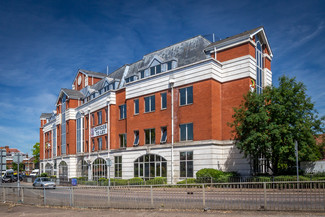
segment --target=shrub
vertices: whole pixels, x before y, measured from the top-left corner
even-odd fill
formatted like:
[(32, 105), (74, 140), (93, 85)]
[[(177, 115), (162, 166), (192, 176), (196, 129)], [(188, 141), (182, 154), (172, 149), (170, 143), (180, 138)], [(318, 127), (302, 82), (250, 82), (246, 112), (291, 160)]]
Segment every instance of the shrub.
[(200, 170), (196, 173), (197, 181), (198, 183), (202, 183), (211, 182), (211, 178), (212, 179), (215, 181), (222, 175), (224, 175), (224, 171), (223, 173), (222, 171), (210, 168), (205, 168)]
[(122, 179), (109, 179), (112, 181), (110, 181), (112, 186), (117, 185), (128, 185), (128, 180)]
[(87, 181), (88, 179), (88, 177), (78, 177), (77, 180), (80, 181)]
[(46, 173), (42, 173), (41, 172), (40, 177), (48, 177), (48, 174)]
[(128, 180), (128, 183), (131, 185), (141, 185), (145, 182), (144, 181), (142, 178), (138, 177), (135, 177), (133, 178)]
[(56, 179), (56, 175), (51, 175), (50, 178), (52, 178)]
[(146, 185), (153, 185), (166, 184), (167, 182), (167, 178), (165, 177), (156, 177), (153, 179), (149, 179), (151, 180), (146, 181)]
[(187, 179), (177, 182), (177, 184), (192, 184), (196, 183), (196, 179), (192, 178), (188, 178), (190, 179)]
[(261, 176), (257, 177), (253, 177), (253, 180), (251, 181), (256, 182), (271, 182), (271, 177)]

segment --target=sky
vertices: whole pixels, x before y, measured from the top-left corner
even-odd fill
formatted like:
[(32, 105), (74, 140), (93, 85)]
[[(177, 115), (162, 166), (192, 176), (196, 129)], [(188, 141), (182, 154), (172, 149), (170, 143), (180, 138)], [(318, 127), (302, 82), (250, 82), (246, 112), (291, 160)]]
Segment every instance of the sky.
[(172, 0), (155, 1), (145, 0), (130, 1), (42, 0), (37, 1), (33, 0), (0, 0), (0, 146), (10, 146), (28, 154), (34, 144), (39, 141), (40, 113), (51, 113), (55, 108), (55, 102), (61, 88), (70, 88), (79, 68), (104, 73), (108, 64), (110, 73), (123, 65), (142, 59), (143, 55), (198, 35), (208, 35), (214, 33), (217, 40), (225, 38), (263, 25), (274, 56), (272, 61), (273, 83), (277, 87), (279, 77), (283, 75), (294, 77), (306, 85), (308, 94), (311, 98), (320, 116), (325, 115), (325, 48), (325, 1), (318, 0), (306, 1), (234, 1), (202, 0), (198, 1)]

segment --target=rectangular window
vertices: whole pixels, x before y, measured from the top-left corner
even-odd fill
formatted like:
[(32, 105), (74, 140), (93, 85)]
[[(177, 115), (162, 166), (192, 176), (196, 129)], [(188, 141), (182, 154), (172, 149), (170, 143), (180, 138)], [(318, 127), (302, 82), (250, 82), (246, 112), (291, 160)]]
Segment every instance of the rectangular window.
[(183, 178), (192, 178), (193, 176), (193, 151), (188, 151), (186, 152), (180, 152), (180, 177)]
[(167, 107), (167, 93), (165, 92), (166, 93), (161, 93), (161, 109), (166, 109)]
[(126, 104), (122, 104), (124, 105), (119, 106), (120, 114), (120, 120), (127, 118), (126, 117)]
[(153, 75), (161, 73), (161, 65), (155, 65), (157, 66), (150, 67), (150, 75)]
[(95, 141), (96, 140), (92, 139), (92, 151), (95, 151)]
[(115, 178), (122, 178), (122, 156), (115, 156), (114, 159), (115, 174)]
[(102, 150), (102, 139), (100, 136), (98, 139), (97, 137), (98, 146), (98, 150)]
[(87, 115), (85, 123), (85, 128), (88, 129), (89, 119)]
[(161, 127), (161, 138), (160, 143), (166, 143), (167, 139), (167, 127)]
[(189, 87), (183, 88), (179, 90), (180, 94), (180, 105), (185, 105), (192, 104), (193, 102), (193, 87), (191, 86)]
[(134, 144), (132, 145), (137, 146), (139, 145), (139, 131), (134, 131)]
[(106, 122), (108, 122), (108, 108), (105, 109), (105, 114)]
[(135, 99), (134, 102), (134, 112), (135, 116), (137, 114), (139, 114), (139, 99)]
[(145, 77), (145, 74), (143, 69), (141, 72), (140, 70), (140, 73), (141, 79)]
[(145, 131), (145, 144), (155, 144), (155, 130), (154, 128), (152, 129), (147, 129), (143, 130)]
[(97, 113), (98, 125), (102, 124), (102, 111), (100, 111), (98, 112)]
[(127, 139), (126, 134), (120, 134), (119, 136), (120, 144), (120, 148), (126, 148), (127, 144)]
[(95, 124), (95, 118), (94, 114), (91, 115), (92, 121), (92, 126), (96, 125)]
[(172, 61), (168, 61), (170, 62), (167, 62), (167, 70), (171, 70), (172, 68)]
[(155, 111), (155, 95), (151, 95), (153, 96), (146, 97), (144, 98), (145, 104), (145, 112), (150, 112)]
[(105, 142), (106, 148), (108, 151), (108, 140), (106, 135), (105, 137)]
[(193, 139), (193, 123), (189, 123), (187, 124), (181, 124), (180, 127), (180, 141), (194, 140)]

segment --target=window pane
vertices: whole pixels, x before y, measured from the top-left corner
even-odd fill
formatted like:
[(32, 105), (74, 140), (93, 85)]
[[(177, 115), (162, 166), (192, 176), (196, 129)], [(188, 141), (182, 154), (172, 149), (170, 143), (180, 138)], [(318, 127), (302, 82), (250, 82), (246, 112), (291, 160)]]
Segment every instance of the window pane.
[(185, 141), (186, 139), (186, 125), (180, 125), (180, 139), (181, 141)]
[(137, 99), (135, 100), (134, 101), (134, 113), (137, 114), (139, 113), (139, 100)]
[(186, 103), (186, 92), (185, 94), (186, 89), (184, 88), (182, 89), (180, 89), (180, 105), (185, 105)]
[(139, 169), (139, 164), (138, 163), (134, 163), (134, 177), (138, 177)]
[(142, 177), (144, 176), (143, 170), (144, 164), (142, 163), (140, 164), (139, 165), (139, 174), (140, 172), (139, 176)]
[(145, 98), (145, 112), (149, 112), (149, 97), (145, 97), (144, 100)]
[(170, 70), (172, 69), (172, 61), (169, 61), (167, 64), (167, 69)]
[(149, 163), (145, 163), (145, 177), (148, 178), (149, 178)]
[(187, 177), (193, 177), (193, 161), (187, 161)]
[(155, 67), (151, 67), (150, 70), (150, 75), (154, 75), (155, 73)]
[(162, 162), (162, 177), (167, 177), (167, 163), (166, 162)]
[(139, 72), (141, 73), (141, 78), (144, 78), (144, 71)]
[(193, 160), (193, 153), (191, 150), (190, 152), (186, 152), (187, 154), (187, 160)]
[(156, 177), (160, 177), (161, 176), (160, 169), (160, 163), (156, 163)]
[(155, 111), (155, 96), (151, 96), (151, 111)]
[(167, 108), (167, 93), (162, 93), (161, 96), (161, 107), (162, 109)]
[(186, 152), (180, 152), (180, 160), (186, 160)]
[(192, 87), (188, 87), (187, 90), (187, 104), (189, 104), (193, 103), (193, 87), (191, 86)]
[(186, 177), (186, 162), (184, 161), (185, 162), (180, 162), (180, 177)]
[(186, 139), (191, 140), (193, 140), (193, 124), (192, 123), (187, 125), (188, 131), (188, 138)]
[(150, 163), (150, 176), (151, 178), (155, 177), (155, 163)]
[(149, 130), (145, 130), (145, 144), (149, 144), (150, 142), (150, 131)]
[(167, 129), (165, 126), (163, 129), (162, 127), (162, 132), (161, 143), (162, 143), (166, 142), (167, 138)]
[(135, 131), (135, 136), (134, 145), (138, 145), (139, 143), (139, 131)]
[(155, 144), (155, 129), (151, 129), (150, 132), (151, 130), (151, 143), (149, 144)]
[(156, 68), (156, 72), (157, 74), (161, 72), (161, 65), (157, 65)]

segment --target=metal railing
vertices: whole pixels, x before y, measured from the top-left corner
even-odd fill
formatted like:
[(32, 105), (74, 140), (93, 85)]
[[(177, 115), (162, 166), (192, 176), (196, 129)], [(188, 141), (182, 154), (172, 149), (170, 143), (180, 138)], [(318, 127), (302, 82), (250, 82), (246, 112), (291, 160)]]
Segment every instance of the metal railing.
[(4, 186), (0, 187), (0, 201), (7, 202), (39, 205), (62, 206), (97, 208), (154, 208), (161, 209), (165, 208), (170, 209), (200, 209), (204, 208), (208, 209), (237, 210), (284, 210), (325, 211), (325, 181), (312, 181), (310, 182), (265, 182), (243, 183), (219, 183), (199, 184), (177, 185), (155, 185), (147, 186), (143, 185), (117, 186), (108, 187), (106, 186), (58, 187), (55, 189), (50, 189), (26, 187), (14, 187)]

